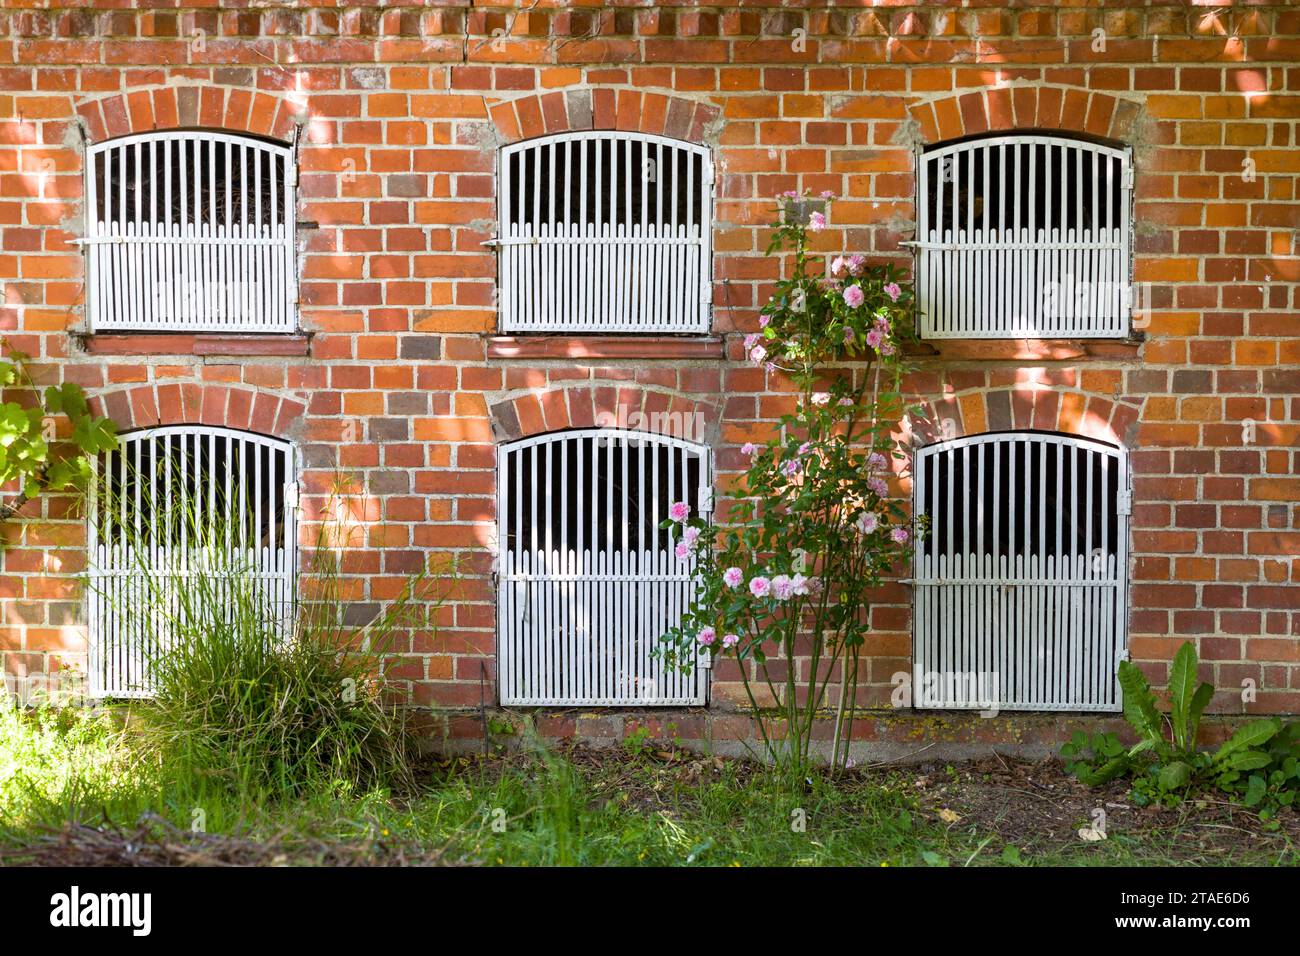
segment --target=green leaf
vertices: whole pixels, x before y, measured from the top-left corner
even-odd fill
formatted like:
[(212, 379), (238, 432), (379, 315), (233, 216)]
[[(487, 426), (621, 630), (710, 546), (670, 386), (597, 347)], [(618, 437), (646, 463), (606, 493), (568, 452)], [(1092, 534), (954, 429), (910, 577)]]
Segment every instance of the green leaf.
[(1267, 767), (1271, 762), (1271, 757), (1265, 752), (1254, 750), (1242, 750), (1231, 754), (1220, 763), (1231, 770), (1240, 771), (1248, 771)]
[(1169, 673), (1168, 687), (1171, 704), (1171, 720), (1175, 746), (1181, 752), (1187, 752), (1195, 742), (1188, 740), (1189, 713), (1196, 681), (1198, 659), (1194, 645), (1189, 641), (1180, 646), (1175, 654)]
[(1205, 708), (1213, 697), (1214, 687), (1209, 683), (1203, 682), (1198, 687), (1193, 696), (1188, 709), (1188, 729), (1191, 745), (1195, 746), (1199, 733), (1199, 725)]
[(1267, 792), (1267, 785), (1264, 779), (1259, 775), (1254, 775), (1249, 778), (1245, 794), (1242, 800), (1243, 804), (1248, 807), (1254, 807), (1261, 803)]
[(1156, 701), (1145, 675), (1129, 661), (1125, 660), (1119, 663), (1118, 677), (1123, 693), (1123, 715), (1143, 740), (1129, 753), (1134, 753), (1154, 747), (1164, 749), (1165, 745), (1160, 715), (1156, 707)]
[(1180, 789), (1186, 786), (1190, 782), (1192, 767), (1184, 761), (1174, 761), (1161, 769), (1158, 778), (1159, 784), (1161, 788), (1168, 791)]
[(1122, 755), (1106, 761), (1094, 769), (1089, 768), (1086, 764), (1076, 765), (1075, 773), (1077, 778), (1087, 786), (1094, 787), (1110, 781), (1122, 776), (1129, 770), (1131, 763), (1128, 755)]
[(1267, 718), (1253, 722), (1238, 729), (1229, 740), (1224, 743), (1213, 756), (1212, 762), (1217, 765), (1235, 752), (1261, 746), (1275, 736), (1281, 729), (1281, 721), (1277, 718)]

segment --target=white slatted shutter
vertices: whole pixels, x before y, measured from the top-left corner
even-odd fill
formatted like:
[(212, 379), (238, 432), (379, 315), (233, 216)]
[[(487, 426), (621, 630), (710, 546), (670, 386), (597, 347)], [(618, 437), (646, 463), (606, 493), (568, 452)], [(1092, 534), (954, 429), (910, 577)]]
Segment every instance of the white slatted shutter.
[(702, 665), (685, 674), (652, 656), (662, 634), (679, 621), (693, 594), (694, 561), (675, 556), (676, 532), (659, 528), (673, 502), (686, 500), (697, 514), (711, 505), (708, 451), (705, 447), (674, 438), (615, 429), (581, 429), (525, 439), (499, 448), (498, 503), (500, 554), (497, 615), (500, 696), (502, 705), (650, 706), (704, 704), (708, 672)]
[(705, 147), (647, 134), (616, 132), (565, 133), (504, 147), (499, 178), (499, 256), (501, 328), (503, 332), (674, 333), (708, 332), (710, 326), (712, 161)]
[(1061, 711), (1117, 711), (1121, 703), (1116, 673), (1126, 648), (1129, 485), (1126, 458), (1121, 449), (1091, 440), (1048, 433), (1014, 432), (974, 436), (928, 446), (916, 452), (914, 512), (929, 521), (928, 531), (917, 538), (915, 552), (913, 704), (918, 707)]
[(278, 439), (207, 426), (167, 426), (123, 435), (118, 450), (99, 457), (91, 504), (88, 604), (91, 691), (94, 696), (141, 697), (150, 695), (149, 663), (151, 655), (168, 639), (166, 620), (184, 618), (175, 591), (200, 574), (211, 580), (224, 574), (257, 581), (255, 599), (263, 603), (269, 622), (287, 634), (295, 606), (297, 567), (297, 494), (294, 446)]
[(297, 291), (295, 247), (296, 171), (291, 147), (244, 136), (200, 131), (169, 131), (133, 135), (96, 144), (89, 148), (86, 199), (88, 320), (92, 331), (285, 332), (295, 331)]
[(1129, 332), (1131, 247), (1131, 151), (1058, 136), (1012, 135), (971, 140), (932, 149), (918, 155), (916, 288), (920, 337), (929, 339), (996, 338), (1123, 338)]

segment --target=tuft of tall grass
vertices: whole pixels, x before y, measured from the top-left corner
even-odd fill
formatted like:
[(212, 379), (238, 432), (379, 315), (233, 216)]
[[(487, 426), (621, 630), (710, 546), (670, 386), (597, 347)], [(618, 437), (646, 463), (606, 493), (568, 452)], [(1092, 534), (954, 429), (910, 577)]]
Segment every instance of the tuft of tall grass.
[(248, 538), (238, 501), (199, 514), (183, 491), (154, 513), (162, 521), (184, 521), (185, 528), (123, 527), (132, 561), (132, 587), (103, 593), (106, 601), (131, 595), (131, 606), (118, 611), (146, 616), (152, 629), (148, 676), (151, 697), (130, 704), (130, 723), (137, 745), (157, 757), (165, 793), (175, 806), (249, 806), (321, 793), (361, 794), (373, 789), (408, 789), (414, 784), (404, 710), (384, 680), (384, 663), (408, 630), (428, 620), (431, 582), (427, 572), (410, 577), (398, 598), (376, 605), (351, 602), (340, 550), (330, 545), (340, 531), (322, 524), (300, 580), (305, 598), (276, 588), (254, 558), (258, 548), (231, 546)]

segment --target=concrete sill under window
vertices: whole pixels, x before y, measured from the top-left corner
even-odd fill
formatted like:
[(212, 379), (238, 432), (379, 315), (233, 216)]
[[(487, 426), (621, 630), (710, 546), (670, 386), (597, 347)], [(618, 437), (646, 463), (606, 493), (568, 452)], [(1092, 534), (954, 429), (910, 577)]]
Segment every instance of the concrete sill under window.
[(621, 336), (548, 335), (544, 336), (493, 336), (488, 339), (487, 356), (494, 359), (722, 359), (725, 353), (724, 341), (719, 337)]
[(1136, 336), (1125, 340), (1083, 339), (1016, 339), (1012, 340), (958, 339), (924, 340), (907, 348), (908, 354), (921, 359), (932, 357), (953, 360), (967, 359), (982, 360), (1030, 360), (1067, 361), (1088, 358), (1102, 358), (1123, 359), (1137, 356), (1143, 340)]
[(302, 356), (310, 353), (310, 336), (303, 334), (268, 334), (254, 335), (215, 333), (150, 333), (114, 332), (88, 334), (81, 338), (85, 349), (90, 354), (147, 356), (152, 355), (241, 356)]

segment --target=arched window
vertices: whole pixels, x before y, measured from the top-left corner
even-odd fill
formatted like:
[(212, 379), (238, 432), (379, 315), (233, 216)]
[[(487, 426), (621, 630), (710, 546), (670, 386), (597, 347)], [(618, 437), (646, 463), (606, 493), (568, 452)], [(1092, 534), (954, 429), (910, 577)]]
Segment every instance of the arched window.
[(292, 147), (247, 136), (205, 131), (165, 131), (133, 135), (96, 144), (89, 148), (87, 186), (87, 279), (89, 323), (92, 331), (293, 332), (296, 326), (295, 209), (296, 174)]
[(1126, 648), (1127, 529), (1130, 499), (1126, 458), (1121, 449), (1096, 441), (1051, 433), (1026, 431), (977, 435), (938, 443), (917, 450), (914, 472), (914, 510), (924, 529), (915, 546), (914, 665), (913, 701), (917, 707), (1032, 710), (1113, 711), (1121, 707), (1116, 672)]
[(1130, 306), (1131, 196), (1131, 151), (1057, 135), (1013, 134), (968, 140), (930, 148), (919, 156), (916, 280), (920, 331), (922, 338), (1122, 338), (1128, 334)]
[(574, 132), (509, 145), (501, 151), (499, 257), (501, 325), (502, 332), (707, 332), (709, 328), (711, 249), (712, 164), (707, 148), (658, 136), (623, 132)]
[(711, 509), (708, 450), (702, 445), (660, 435), (606, 428), (567, 431), (523, 439), (499, 449), (498, 506), (500, 552), (498, 607), (499, 680), (502, 705), (688, 705), (704, 703), (707, 680), (704, 665), (685, 675), (653, 655), (665, 630), (676, 625), (693, 595), (693, 561), (677, 557), (675, 531), (659, 527), (675, 501), (686, 501), (696, 513)]
[[(182, 425), (150, 429), (122, 435), (119, 449), (99, 457), (91, 502), (88, 606), (91, 690), (96, 696), (146, 696), (150, 693), (149, 660), (167, 636), (168, 620), (194, 621), (197, 613), (216, 613), (218, 609), (185, 604), (184, 588), (194, 602), (211, 603), (224, 592), (211, 581), (225, 575), (238, 582), (239, 599), (257, 601), (258, 613), (275, 628), (286, 628), (293, 617), (297, 569), (296, 465), (293, 445), (279, 439), (215, 427)], [(206, 575), (205, 586), (196, 590), (193, 578)]]

